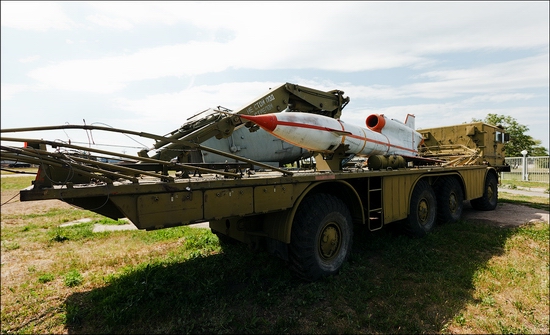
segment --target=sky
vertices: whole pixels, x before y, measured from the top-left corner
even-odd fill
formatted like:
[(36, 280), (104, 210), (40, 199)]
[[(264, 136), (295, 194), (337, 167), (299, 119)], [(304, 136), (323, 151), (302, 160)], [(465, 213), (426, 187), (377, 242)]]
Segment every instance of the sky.
[[(368, 115), (377, 113), (403, 122), (408, 114), (415, 114), (417, 129), (465, 123), (484, 118), (489, 113), (510, 116), (529, 128), (528, 134), (549, 148), (549, 1), (459, 2), (264, 1), (222, 2), (103, 1), (95, 2), (1, 1), (1, 129), (66, 124), (94, 124), (164, 135), (182, 125), (190, 117), (206, 109), (222, 106), (236, 111), (271, 88), (287, 82), (326, 91), (339, 89), (351, 100), (343, 111), (342, 120), (363, 126)], [(151, 140), (141, 138), (137, 140), (106, 138), (107, 143), (120, 146), (124, 152), (133, 153), (136, 148), (153, 145)], [(89, 142), (89, 133), (64, 131), (53, 134), (38, 133), (41, 138)]]

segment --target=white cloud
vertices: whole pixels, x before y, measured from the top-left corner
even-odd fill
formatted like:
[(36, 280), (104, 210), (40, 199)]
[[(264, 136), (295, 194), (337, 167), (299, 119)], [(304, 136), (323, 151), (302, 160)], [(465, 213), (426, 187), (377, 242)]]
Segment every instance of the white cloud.
[(401, 100), (409, 98), (442, 99), (465, 97), (471, 94), (483, 94), (467, 99), (467, 103), (476, 103), (484, 101), (497, 102), (512, 100), (526, 100), (534, 98), (534, 94), (522, 94), (513, 92), (530, 88), (541, 88), (548, 87), (549, 76), (548, 78), (549, 69), (548, 54), (508, 62), (496, 63), (478, 67), (439, 71), (429, 71), (418, 76), (415, 83), (400, 86), (378, 85), (365, 86), (361, 85), (349, 85), (345, 83), (334, 84), (335, 87), (345, 87), (345, 92), (356, 100), (363, 99), (367, 101), (378, 100)]
[(510, 101), (529, 100), (534, 98), (537, 96), (534, 94), (530, 94), (513, 93), (509, 94), (492, 94), (480, 95), (467, 99), (462, 102), (465, 104), (476, 104), (482, 102), (500, 103), (503, 102)]
[(117, 29), (128, 29), (140, 24), (154, 24), (171, 25), (178, 21), (184, 20), (186, 17), (185, 13), (189, 12), (189, 8), (192, 8), (196, 5), (192, 2), (186, 2), (182, 3), (178, 2), (148, 1), (131, 2), (119, 1), (100, 1), (98, 2), (92, 2), (88, 3), (92, 9), (96, 10), (97, 14), (89, 15), (87, 19), (96, 24)]
[(124, 30), (131, 30), (134, 26), (132, 23), (125, 19), (117, 18), (113, 18), (98, 14), (89, 15), (86, 19), (92, 23), (100, 26), (117, 29)]
[(63, 12), (62, 3), (42, 1), (1, 1), (1, 26), (25, 30), (46, 31), (50, 29), (57, 30), (69, 30), (75, 23)]
[[(228, 69), (316, 69), (348, 72), (405, 67), (420, 68), (436, 62), (429, 55), (435, 53), (500, 48), (540, 47), (548, 44), (547, 17), (539, 13), (540, 5), (529, 3), (405, 3), (321, 2), (312, 7), (310, 2), (293, 2), (291, 13), (286, 2), (102, 2), (85, 2), (87, 6), (96, 11), (87, 18), (98, 25), (127, 30), (139, 24), (173, 24), (179, 22), (188, 22), (208, 31), (223, 29), (233, 32), (235, 37), (224, 43), (208, 40), (146, 48), (112, 57), (64, 61), (29, 72), (31, 77), (51, 87), (76, 91), (111, 92), (122, 89), (128, 82), (175, 76), (191, 76), (222, 71)], [(502, 74), (504, 64), (473, 70), (428, 71), (424, 76), (438, 80), (406, 87), (402, 91), (425, 92), (422, 96), (443, 98), (455, 95), (453, 88), (474, 89), (491, 84), (491, 76), (502, 86), (503, 80), (513, 86), (521, 84), (521, 78), (531, 79), (538, 75), (538, 82), (547, 81), (548, 55), (524, 61), (523, 68), (517, 68), (522, 64), (512, 64), (518, 71), (507, 76)], [(544, 66), (537, 70), (530, 65), (531, 60)]]
[(19, 62), (24, 63), (31, 63), (36, 61), (40, 59), (40, 56), (38, 55), (35, 55), (31, 56), (19, 59)]
[[(98, 14), (106, 18), (128, 22), (134, 25), (143, 24), (156, 24), (171, 25), (182, 22), (187, 22), (201, 28), (215, 29), (226, 28), (240, 32), (247, 32), (251, 34), (257, 34), (266, 27), (275, 30), (285, 28), (286, 23), (296, 23), (295, 13), (309, 13), (321, 22), (326, 18), (330, 17), (334, 14), (329, 9), (338, 10), (333, 3), (318, 3), (313, 6), (308, 2), (293, 1), (291, 11), (288, 4), (265, 1), (222, 1), (192, 2), (154, 1), (124, 2), (111, 1), (107, 2), (93, 2), (89, 4), (92, 9), (96, 10)], [(311, 21), (310, 16), (300, 17), (300, 23)], [(265, 35), (267, 39), (273, 36)], [(304, 30), (308, 27), (299, 27)]]
[(95, 93), (110, 93), (121, 89), (125, 86), (118, 80), (110, 75), (117, 70), (106, 62), (95, 60), (81, 60), (77, 61), (67, 61), (57, 65), (53, 65), (36, 69), (29, 72), (28, 76), (40, 82), (42, 87), (52, 89), (57, 89), (71, 91), (83, 91)]
[(28, 85), (16, 84), (6, 84), (2, 83), (1, 86), (1, 100), (4, 101), (10, 100), (14, 97), (13, 96), (17, 94), (25, 91), (28, 89)]
[[(431, 53), (492, 48), (548, 46), (547, 18), (536, 10), (540, 5), (512, 3), (489, 4), (475, 3), (406, 3), (320, 2), (312, 6), (310, 2), (293, 2), (291, 12), (287, 2), (85, 2), (87, 10), (93, 10), (87, 19), (97, 25), (118, 29), (128, 30), (139, 24), (173, 24), (179, 22), (188, 22), (208, 31), (225, 28), (235, 34), (228, 42), (204, 41), (145, 48), (127, 54), (111, 57), (65, 61), (31, 71), (31, 77), (51, 87), (76, 91), (111, 92), (122, 89), (128, 82), (174, 76), (190, 76), (222, 71), (228, 69), (302, 69), (309, 68), (347, 72), (404, 67), (422, 67), (435, 61), (427, 56)], [(440, 78), (435, 86), (427, 83), (409, 89), (415, 91), (426, 91), (443, 97), (452, 96), (440, 82), (444, 78), (447, 85), (471, 87), (472, 82), (478, 82), (470, 70), (427, 72), (426, 77)], [(47, 3), (43, 11), (66, 27), (70, 21), (60, 10), (61, 3)], [(5, 12), (16, 14), (36, 2), (22, 2), (28, 6), (10, 7)], [(534, 16), (531, 20), (519, 19), (523, 16)], [(477, 72), (485, 79), (490, 73)], [(518, 73), (519, 78), (525, 77), (525, 73)]]
[[(191, 76), (222, 71), (231, 68), (275, 68), (268, 63), (276, 61), (267, 57), (259, 60), (254, 54), (242, 55), (235, 52), (231, 43), (205, 42), (193, 42), (186, 44), (144, 49), (133, 54), (107, 58), (66, 61), (58, 64), (36, 69), (28, 73), (30, 77), (53, 88), (75, 91), (87, 91), (101, 93), (109, 93), (122, 89), (128, 82), (175, 76)], [(420, 76), (432, 80), (403, 86), (398, 89), (376, 86), (358, 89), (357, 94), (378, 98), (403, 98), (407, 97), (444, 98), (452, 97), (468, 92), (493, 92), (495, 88), (506, 89), (516, 89), (530, 87), (546, 87), (548, 82), (548, 54), (508, 62), (498, 63), (476, 68), (425, 72)], [(312, 67), (322, 68), (322, 64), (311, 64)]]
[(216, 85), (207, 85), (195, 86), (176, 93), (159, 94), (147, 96), (142, 99), (135, 99), (121, 98), (116, 100), (117, 108), (128, 111), (153, 119), (160, 120), (163, 122), (177, 120), (182, 123), (188, 118), (196, 114), (209, 108), (214, 108), (221, 106), (228, 108), (234, 111), (244, 106), (255, 98), (275, 87), (283, 83), (265, 82), (244, 82), (242, 83), (227, 83)]
[[(30, 77), (52, 88), (73, 91), (85, 91), (99, 93), (112, 93), (125, 87), (127, 82), (174, 76), (189, 76), (225, 70), (231, 65), (232, 58), (223, 56), (227, 50), (227, 46), (219, 43), (207, 43), (193, 42), (188, 44), (143, 49), (133, 54), (95, 59), (71, 60), (33, 70), (28, 73)], [(245, 66), (246, 58), (233, 65)]]
[(494, 92), (494, 91), (513, 90), (538, 87), (547, 87), (549, 79), (549, 65), (548, 54), (525, 58), (507, 62), (497, 63), (481, 67), (466, 69), (427, 72), (423, 76), (430, 79), (436, 79), (433, 81), (408, 85), (404, 87), (407, 91), (414, 92), (411, 96), (438, 98), (450, 97), (465, 93)]

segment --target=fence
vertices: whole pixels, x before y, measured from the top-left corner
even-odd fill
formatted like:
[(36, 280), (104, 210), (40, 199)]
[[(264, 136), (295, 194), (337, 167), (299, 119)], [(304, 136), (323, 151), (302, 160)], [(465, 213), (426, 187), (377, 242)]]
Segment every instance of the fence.
[(510, 165), (511, 172), (501, 172), (501, 180), (520, 180), (538, 182), (550, 183), (549, 156), (545, 156), (541, 157), (505, 157), (506, 163)]

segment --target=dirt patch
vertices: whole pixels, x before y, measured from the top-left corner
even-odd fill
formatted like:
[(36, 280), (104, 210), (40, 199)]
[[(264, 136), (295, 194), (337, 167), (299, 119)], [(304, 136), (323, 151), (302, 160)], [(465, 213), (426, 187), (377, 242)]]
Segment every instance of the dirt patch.
[(542, 221), (549, 223), (549, 212), (539, 209), (532, 208), (527, 206), (505, 203), (500, 203), (494, 211), (479, 211), (472, 208), (469, 202), (465, 202), (462, 218), (465, 220), (476, 221), (504, 227), (512, 227), (519, 226), (526, 223)]
[[(23, 202), (19, 200), (19, 190), (8, 190), (1, 192), (1, 204), (2, 202), (1, 210), (2, 214), (6, 215), (21, 214), (23, 215), (28, 214), (36, 214), (48, 212), (50, 209), (57, 208), (64, 209), (69, 208), (73, 208), (75, 207), (59, 200), (47, 200)], [(5, 204), (3, 203), (8, 202)]]

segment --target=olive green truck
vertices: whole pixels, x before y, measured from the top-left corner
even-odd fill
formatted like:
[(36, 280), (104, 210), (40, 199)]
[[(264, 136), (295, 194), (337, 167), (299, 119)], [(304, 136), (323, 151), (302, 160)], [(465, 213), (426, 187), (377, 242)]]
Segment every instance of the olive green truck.
[[(497, 205), (499, 172), (508, 170), (503, 154), (507, 136), (504, 129), (481, 123), (474, 123), (420, 130), (423, 140), (417, 159), (388, 156), (371, 157), (362, 161), (345, 155), (345, 147), (330, 155), (312, 152), (301, 164), (274, 166), (201, 145), (208, 138), (226, 139), (237, 129), (247, 126), (252, 132), (258, 127), (239, 118), (239, 114), (256, 115), (286, 111), (320, 114), (338, 119), (349, 99), (337, 90), (326, 92), (288, 83), (270, 90), (237, 111), (229, 111), (218, 106), (217, 112), (187, 124), (164, 136), (115, 128), (86, 125), (2, 129), (2, 141), (26, 143), (22, 146), (2, 145), (2, 159), (39, 165), (35, 181), (20, 193), (20, 201), (58, 199), (73, 205), (114, 219), (127, 218), (139, 229), (150, 230), (206, 222), (221, 241), (238, 240), (255, 249), (260, 248), (287, 260), (296, 274), (307, 280), (315, 280), (338, 272), (351, 253), (354, 226), (365, 225), (373, 232), (392, 222), (401, 223), (412, 236), (420, 237), (430, 232), (437, 222), (454, 222), (460, 220), (464, 201), (469, 200), (473, 208), (480, 210), (494, 210)], [(135, 156), (78, 146), (67, 142), (5, 136), (14, 133), (51, 130), (52, 129), (77, 129), (123, 133), (155, 140), (152, 157), (144, 149)], [(197, 153), (207, 152), (228, 157), (218, 164), (196, 161)]]

